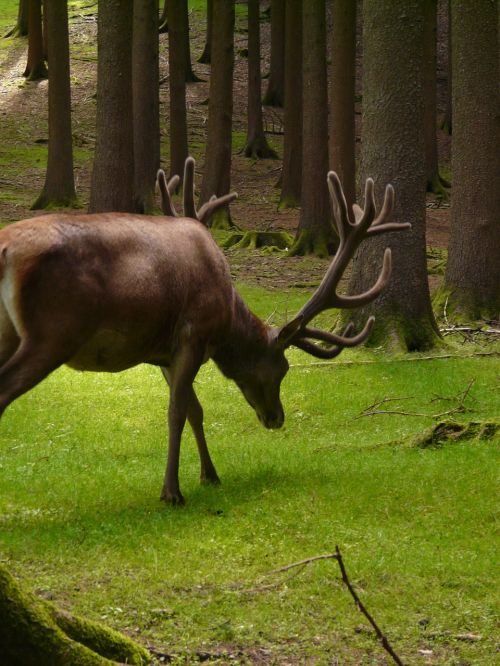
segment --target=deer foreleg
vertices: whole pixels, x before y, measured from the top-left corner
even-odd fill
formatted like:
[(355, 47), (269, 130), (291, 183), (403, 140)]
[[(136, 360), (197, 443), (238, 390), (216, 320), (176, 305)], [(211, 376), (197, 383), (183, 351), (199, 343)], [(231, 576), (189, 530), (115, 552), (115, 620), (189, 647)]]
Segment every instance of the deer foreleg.
[[(197, 397), (193, 387), (191, 386), (189, 402), (187, 412), (187, 418), (196, 440), (200, 459), (200, 480), (202, 484), (219, 484), (220, 481), (210, 456), (204, 432), (203, 423), (203, 409)], [(171, 385), (170, 372), (169, 368), (162, 368), (162, 372), (169, 386)]]
[(174, 505), (183, 504), (184, 500), (180, 491), (178, 475), (181, 438), (193, 393), (192, 384), (201, 364), (201, 355), (186, 347), (178, 352), (173, 363), (164, 373), (170, 387), (170, 396), (168, 414), (168, 429), (169, 433), (167, 465), (162, 492), (161, 499)]

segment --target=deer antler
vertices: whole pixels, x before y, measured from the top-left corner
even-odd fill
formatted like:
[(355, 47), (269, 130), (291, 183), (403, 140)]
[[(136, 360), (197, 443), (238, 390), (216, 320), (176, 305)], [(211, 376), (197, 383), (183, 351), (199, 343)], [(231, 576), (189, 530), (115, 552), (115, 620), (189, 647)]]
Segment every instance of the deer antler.
[[(334, 223), (340, 240), (338, 250), (318, 288), (293, 320), (283, 328), (280, 337), (285, 346), (294, 345), (318, 358), (334, 358), (346, 347), (353, 347), (360, 344), (368, 338), (373, 327), (375, 317), (369, 317), (362, 331), (356, 335), (352, 336), (353, 325), (349, 324), (341, 336), (306, 325), (322, 311), (333, 308), (355, 308), (366, 304), (374, 300), (386, 286), (391, 274), (391, 250), (387, 247), (384, 253), (382, 269), (377, 280), (373, 286), (362, 294), (352, 296), (338, 295), (336, 289), (347, 266), (361, 242), (368, 236), (411, 228), (410, 223), (392, 223), (387, 221), (392, 212), (394, 200), (394, 189), (390, 184), (386, 187), (382, 209), (377, 217), (374, 195), (374, 184), (371, 178), (367, 179), (365, 187), (365, 207), (363, 211), (356, 203), (353, 207), (355, 222), (350, 222), (346, 201), (339, 178), (335, 172), (329, 172), (327, 177), (333, 212)], [(312, 340), (330, 343), (328, 347), (316, 345)]]
[[(229, 204), (239, 196), (235, 192), (224, 195), (220, 197), (212, 196), (209, 201), (202, 205), (197, 211), (195, 203), (194, 178), (195, 161), (192, 157), (188, 157), (185, 162), (184, 169), (183, 194), (183, 216), (195, 219), (208, 227), (208, 221), (215, 211), (224, 206)], [(160, 169), (157, 174), (157, 182), (160, 190), (161, 198), (162, 210), (165, 215), (174, 217), (178, 216), (170, 196), (175, 192), (180, 180), (178, 176), (174, 176), (167, 182), (164, 171)]]

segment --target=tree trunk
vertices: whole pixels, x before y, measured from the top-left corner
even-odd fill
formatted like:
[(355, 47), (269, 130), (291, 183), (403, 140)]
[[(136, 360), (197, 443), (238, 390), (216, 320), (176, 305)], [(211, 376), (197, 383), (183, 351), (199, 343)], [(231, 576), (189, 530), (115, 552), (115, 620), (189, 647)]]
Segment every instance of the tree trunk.
[[(235, 13), (234, 2), (226, 0), (213, 0), (213, 21), (212, 68), (210, 81), (209, 96), (207, 139), (204, 170), (199, 203), (205, 203), (214, 194), (218, 196), (229, 193), (231, 174), (233, 87), (234, 49), (234, 27)], [(226, 206), (212, 215), (212, 226), (232, 226), (229, 210)]]
[(140, 212), (150, 213), (154, 208), (156, 173), (160, 165), (159, 83), (158, 0), (134, 0), (133, 53), (132, 62), (134, 161), (135, 195), (136, 209)]
[(204, 49), (201, 55), (197, 61), (203, 64), (210, 64), (211, 60), (211, 51), (213, 24), (213, 0), (207, 0), (207, 18), (206, 35), (206, 39)]
[(259, 0), (248, 0), (248, 120), (247, 141), (244, 151), (245, 157), (260, 158), (277, 158), (276, 152), (270, 147), (264, 134), (261, 97), (260, 45), (260, 5)]
[(452, 163), (453, 183), (451, 207), (451, 232), (445, 286), (451, 291), (450, 306), (455, 305), (467, 318), (499, 318), (500, 302), (500, 189), (497, 184), (500, 171), (500, 104), (498, 84), (499, 76), (497, 3), (493, 0), (479, 0), (473, 3), (455, 1), (452, 5), (453, 62), (453, 117)]
[(10, 574), (4, 565), (0, 564), (0, 631), (1, 663), (10, 666), (111, 666), (117, 662), (130, 664), (143, 665), (150, 663), (150, 657), (147, 651), (126, 637), (101, 625), (58, 610), (55, 606), (24, 591)]
[[(182, 13), (181, 12), (182, 24), (182, 28), (184, 40), (185, 68), (185, 79), (187, 83), (193, 83), (202, 81), (193, 71), (192, 66), (190, 44), (190, 32), (189, 21), (188, 0), (175, 0), (178, 2), (180, 1)], [(168, 0), (169, 3), (172, 0)]]
[(43, 51), (42, 17), (41, 12), (41, 0), (28, 0), (28, 49), (27, 64), (23, 76), (32, 81), (47, 78), (47, 71)]
[(48, 120), (49, 141), (48, 146), (48, 161), (44, 189), (31, 208), (36, 209), (52, 206), (73, 206), (76, 201), (73, 167), (70, 73), (67, 0), (52, 0), (46, 3), (45, 10), (47, 14), (47, 37), (49, 52)]
[(169, 44), (168, 56), (169, 60), (169, 92), (170, 114), (170, 175), (178, 175), (183, 179), (184, 164), (188, 154), (186, 99), (186, 80), (185, 71), (186, 63), (184, 47), (184, 25), (183, 8), (184, 0), (168, 0)]
[(264, 105), (278, 107), (282, 107), (284, 102), (284, 43), (285, 21), (285, 0), (271, 0), (271, 54), (270, 71), (267, 90), (263, 101)]
[(361, 246), (355, 258), (349, 288), (351, 294), (361, 293), (374, 284), (381, 266), (384, 248), (388, 245), (392, 248), (393, 269), (389, 285), (374, 303), (355, 311), (352, 318), (359, 325), (364, 324), (368, 315), (376, 315), (376, 323), (370, 340), (372, 344), (413, 351), (431, 348), (439, 338), (432, 311), (427, 278), (425, 232), (425, 153), (424, 130), (423, 62), (424, 8), (421, 0), (408, 0), (397, 8), (393, 0), (364, 0), (364, 55), (362, 181), (369, 177), (374, 177), (377, 202), (380, 206), (386, 184), (392, 183), (395, 190), (394, 222), (411, 222), (412, 230), (396, 235), (389, 243), (386, 236), (370, 238)]
[(446, 102), (446, 106), (441, 128), (450, 135), (452, 134), (452, 41), (451, 18), (451, 0), (446, 0), (447, 6), (447, 50), (448, 54), (447, 67), (447, 79)]
[(356, 3), (352, 0), (335, 0), (333, 5), (331, 103), (330, 162), (333, 170), (337, 172), (342, 184), (349, 210), (355, 201), (355, 76), (356, 54)]
[(279, 208), (281, 210), (300, 205), (301, 195), (302, 167), (302, 0), (287, 0), (285, 23), (285, 75), (283, 164), (280, 182), (281, 190)]
[(436, 87), (436, 72), (437, 62), (436, 58), (437, 22), (437, 0), (424, 0), (424, 67), (425, 141), (427, 190), (441, 196), (448, 196), (440, 177), (438, 165), (438, 152), (436, 128), (437, 122)]
[(48, 18), (47, 5), (49, 0), (42, 0), (42, 27), (43, 49), (43, 56), (45, 61), (48, 62)]
[(89, 212), (118, 211), (135, 211), (134, 192), (134, 156), (132, 94), (132, 44), (133, 4), (122, 0), (100, 0), (98, 7), (98, 54), (96, 144), (91, 186)]
[(17, 21), (15, 26), (5, 35), (5, 38), (10, 37), (20, 37), (28, 35), (28, 0), (19, 0), (19, 4)]
[(292, 255), (313, 253), (322, 256), (327, 256), (334, 246), (335, 240), (332, 229), (329, 196), (327, 184), (328, 160), (328, 103), (327, 84), (325, 0), (309, 0), (303, 7), (303, 152), (300, 220), (296, 236), (290, 252)]

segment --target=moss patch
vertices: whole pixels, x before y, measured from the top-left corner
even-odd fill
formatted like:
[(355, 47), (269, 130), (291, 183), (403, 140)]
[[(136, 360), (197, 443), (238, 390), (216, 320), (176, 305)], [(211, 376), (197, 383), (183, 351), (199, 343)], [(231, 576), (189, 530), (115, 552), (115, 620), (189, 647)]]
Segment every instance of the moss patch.
[(452, 443), (464, 440), (476, 440), (481, 441), (490, 440), (497, 436), (500, 431), (500, 423), (492, 421), (472, 421), (468, 423), (460, 423), (452, 421), (443, 421), (434, 425), (413, 439), (412, 443), (414, 447), (423, 448), (437, 448)]

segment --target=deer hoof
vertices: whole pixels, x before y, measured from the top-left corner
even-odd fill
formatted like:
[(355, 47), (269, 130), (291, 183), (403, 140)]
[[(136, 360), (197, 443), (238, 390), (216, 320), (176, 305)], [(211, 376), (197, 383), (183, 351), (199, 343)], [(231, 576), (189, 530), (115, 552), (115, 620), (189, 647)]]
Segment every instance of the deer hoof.
[(212, 485), (216, 486), (221, 484), (220, 480), (217, 474), (213, 474), (208, 475), (204, 474), (203, 473), (200, 477), (200, 481), (201, 485)]
[(163, 490), (160, 499), (166, 503), (175, 506), (182, 506), (186, 503), (180, 491), (179, 490), (175, 492), (171, 492), (167, 490)]

